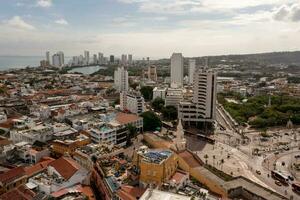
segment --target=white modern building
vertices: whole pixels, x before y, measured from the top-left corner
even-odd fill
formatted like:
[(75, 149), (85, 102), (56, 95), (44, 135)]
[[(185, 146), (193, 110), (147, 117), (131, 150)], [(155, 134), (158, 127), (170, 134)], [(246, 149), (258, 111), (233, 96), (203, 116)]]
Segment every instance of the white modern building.
[(98, 62), (97, 54), (94, 54), (93, 57), (93, 64), (97, 64)]
[(88, 66), (89, 62), (89, 51), (84, 51), (84, 56), (85, 64), (87, 64)]
[(50, 52), (48, 50), (46, 53), (46, 60), (50, 65)]
[(99, 52), (98, 55), (98, 64), (103, 65), (104, 63), (104, 57), (103, 53)]
[(155, 87), (153, 90), (153, 100), (157, 98), (160, 98), (164, 100), (166, 98), (166, 94), (167, 88), (163, 88)]
[(119, 92), (124, 91), (128, 91), (128, 71), (123, 67), (119, 67), (114, 73), (114, 85), (115, 89)]
[(127, 64), (127, 55), (126, 54), (122, 54), (121, 58), (121, 62), (124, 66), (125, 65)]
[(203, 69), (197, 69), (194, 75), (193, 92), (193, 96), (192, 100), (185, 100), (180, 102), (178, 110), (178, 117), (182, 119), (183, 123), (188, 124), (200, 122), (213, 122), (215, 119), (216, 102), (217, 88), (217, 75), (215, 72), (202, 70)]
[(128, 64), (132, 64), (133, 62), (133, 58), (132, 54), (128, 54)]
[(177, 108), (180, 102), (183, 98), (183, 92), (181, 88), (168, 88), (167, 93), (165, 99), (165, 106), (175, 106)]
[(62, 67), (64, 64), (64, 56), (63, 52), (59, 52), (55, 54), (52, 56), (52, 65), (55, 67)]
[(171, 57), (171, 87), (175, 88), (177, 87), (181, 87), (183, 84), (183, 78), (184, 70), (183, 61), (183, 57), (181, 53), (173, 53)]
[(138, 92), (121, 92), (120, 95), (120, 109), (123, 111), (129, 111), (132, 113), (136, 114), (140, 114), (144, 112), (144, 99), (142, 95)]
[(194, 59), (190, 59), (189, 62), (189, 71), (188, 69), (189, 77), (189, 84), (193, 84), (193, 79), (196, 67), (196, 60)]

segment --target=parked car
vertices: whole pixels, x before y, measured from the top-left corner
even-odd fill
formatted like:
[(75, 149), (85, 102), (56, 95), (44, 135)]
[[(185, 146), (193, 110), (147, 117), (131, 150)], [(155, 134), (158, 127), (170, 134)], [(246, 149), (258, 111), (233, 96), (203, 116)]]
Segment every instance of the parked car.
[(294, 181), (294, 177), (290, 175), (288, 176), (289, 180)]
[(282, 186), (282, 183), (280, 181), (276, 180), (275, 183), (276, 185), (281, 186)]
[(261, 175), (261, 171), (257, 170), (256, 169), (256, 173), (259, 175)]

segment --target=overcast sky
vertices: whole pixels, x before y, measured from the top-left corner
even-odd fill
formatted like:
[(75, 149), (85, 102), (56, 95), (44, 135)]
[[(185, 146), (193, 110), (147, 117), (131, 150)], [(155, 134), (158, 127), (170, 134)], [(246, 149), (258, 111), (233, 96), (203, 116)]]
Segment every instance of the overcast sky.
[(300, 0), (294, 0), (0, 0), (0, 55), (44, 55), (45, 51), (50, 50), (51, 52), (64, 51), (67, 56), (82, 54), (83, 50), (89, 50), (93, 53), (102, 52), (106, 55), (112, 54), (119, 55), (125, 53), (131, 53), (136, 57), (148, 56), (157, 58), (170, 57), (172, 52), (182, 52), (184, 56), (202, 56), (209, 55), (251, 53), (259, 52), (300, 50)]

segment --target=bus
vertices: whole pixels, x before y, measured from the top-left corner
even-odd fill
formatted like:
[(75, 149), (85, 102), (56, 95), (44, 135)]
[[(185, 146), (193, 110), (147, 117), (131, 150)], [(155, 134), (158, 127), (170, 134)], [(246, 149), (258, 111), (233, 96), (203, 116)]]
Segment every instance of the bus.
[(271, 174), (272, 178), (277, 180), (281, 182), (282, 183), (287, 185), (289, 181), (288, 177), (281, 173), (282, 172), (274, 171), (275, 170), (271, 171)]
[(296, 193), (300, 194), (300, 183), (293, 183), (292, 186), (292, 190)]

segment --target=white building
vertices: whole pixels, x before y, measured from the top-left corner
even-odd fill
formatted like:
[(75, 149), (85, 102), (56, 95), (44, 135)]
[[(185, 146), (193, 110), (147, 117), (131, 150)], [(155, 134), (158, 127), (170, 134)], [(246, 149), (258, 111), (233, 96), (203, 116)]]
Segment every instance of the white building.
[(50, 52), (48, 50), (46, 53), (46, 60), (50, 65)]
[(192, 197), (181, 195), (178, 194), (165, 191), (162, 191), (155, 189), (148, 188), (145, 192), (139, 199), (142, 200), (191, 200), (192, 198)]
[(93, 63), (96, 64), (98, 63), (98, 59), (96, 54), (94, 54), (93, 57)]
[(189, 75), (189, 84), (193, 84), (193, 79), (196, 67), (196, 60), (194, 59), (190, 59), (189, 62), (189, 71), (188, 69)]
[(192, 100), (185, 100), (180, 102), (178, 112), (178, 117), (181, 118), (184, 123), (188, 122), (189, 124), (192, 122), (207, 122), (213, 122), (215, 119), (216, 100), (217, 88), (217, 74), (214, 72), (205, 71), (201, 69), (197, 69), (194, 76), (193, 91), (193, 96)]
[(60, 51), (61, 52), (58, 52), (52, 56), (52, 62), (53, 66), (57, 67), (61, 67), (64, 66), (64, 53)]
[(119, 67), (114, 73), (114, 86), (116, 90), (120, 92), (123, 91), (128, 91), (128, 71), (123, 67)]
[(164, 100), (166, 98), (166, 94), (167, 88), (161, 88), (155, 87), (153, 90), (153, 100), (157, 98), (160, 98)]
[(165, 105), (167, 106), (171, 105), (176, 107), (177, 108), (180, 102), (183, 98), (183, 92), (181, 88), (168, 88), (166, 97), (165, 98)]
[(36, 141), (46, 142), (52, 139), (53, 133), (53, 129), (51, 126), (43, 125), (38, 125), (29, 129), (21, 130), (14, 130), (10, 132), (10, 138), (14, 143), (23, 142), (27, 142), (31, 144), (32, 144)]
[(183, 78), (184, 70), (183, 61), (183, 57), (181, 53), (173, 53), (171, 57), (171, 87), (181, 87), (183, 84)]
[(128, 64), (132, 64), (133, 62), (133, 58), (132, 54), (128, 54)]
[(85, 64), (88, 65), (89, 63), (89, 51), (84, 51), (84, 56)]
[(144, 99), (142, 95), (138, 92), (121, 92), (120, 95), (120, 109), (123, 111), (129, 111), (132, 113), (136, 114), (140, 114), (144, 112)]
[(92, 141), (96, 143), (102, 143), (100, 142), (107, 143), (116, 144), (116, 129), (110, 126), (103, 124), (103, 126), (98, 129), (92, 129), (90, 130), (91, 136)]
[(104, 63), (104, 57), (103, 53), (100, 53), (99, 51), (98, 56), (98, 63), (101, 65), (105, 64)]
[(124, 66), (125, 65), (127, 64), (127, 55), (126, 54), (122, 54), (121, 58), (121, 62)]

